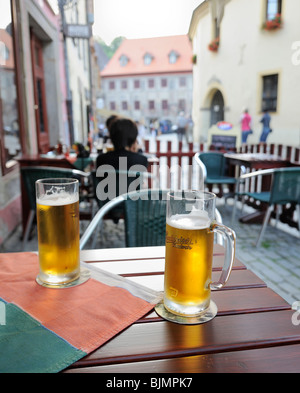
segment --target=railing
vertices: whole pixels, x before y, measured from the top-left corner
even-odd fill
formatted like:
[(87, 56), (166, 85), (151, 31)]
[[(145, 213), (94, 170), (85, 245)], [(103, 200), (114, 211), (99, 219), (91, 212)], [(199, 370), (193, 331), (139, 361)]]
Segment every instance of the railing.
[(149, 171), (152, 175), (153, 182), (148, 187), (156, 188), (187, 189), (200, 189), (200, 182), (204, 180), (199, 177), (199, 169), (193, 158), (196, 152), (204, 151), (204, 145), (190, 143), (184, 146), (182, 142), (173, 142), (169, 141), (163, 142), (157, 139), (154, 147), (150, 152), (150, 144), (149, 140), (145, 140), (145, 153), (155, 156), (154, 160), (149, 159)]
[(286, 146), (281, 144), (277, 145), (273, 144), (266, 144), (262, 145), (258, 144), (248, 145), (242, 146), (239, 150), (240, 153), (266, 153), (276, 155), (288, 161), (292, 164), (300, 165), (300, 148), (293, 146)]
[[(203, 188), (203, 179), (200, 179), (199, 169), (193, 158), (196, 152), (211, 151), (216, 151), (225, 152), (225, 149), (215, 149), (213, 145), (208, 147), (203, 144), (199, 144), (189, 143), (188, 145), (175, 141), (167, 141), (163, 142), (158, 140), (150, 145), (150, 140), (145, 140), (145, 153), (149, 153), (157, 158), (154, 160), (150, 160), (149, 167), (149, 171), (153, 175), (152, 178), (156, 180), (150, 184), (149, 187), (181, 189), (198, 189)], [(288, 161), (293, 165), (300, 165), (300, 148), (290, 146), (270, 144), (254, 144), (242, 146), (237, 150), (235, 149), (230, 151), (236, 151), (240, 153), (266, 153), (276, 155)]]

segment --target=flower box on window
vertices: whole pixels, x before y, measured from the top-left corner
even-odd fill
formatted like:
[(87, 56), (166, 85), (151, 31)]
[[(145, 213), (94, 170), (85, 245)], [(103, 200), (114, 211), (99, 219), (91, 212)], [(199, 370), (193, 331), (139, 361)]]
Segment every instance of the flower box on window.
[(208, 49), (213, 52), (217, 52), (219, 47), (220, 40), (218, 36), (217, 38), (216, 38), (208, 45)]
[(273, 19), (269, 20), (266, 21), (263, 26), (264, 29), (270, 31), (280, 29), (282, 25), (282, 21), (281, 14), (276, 14), (276, 15)]

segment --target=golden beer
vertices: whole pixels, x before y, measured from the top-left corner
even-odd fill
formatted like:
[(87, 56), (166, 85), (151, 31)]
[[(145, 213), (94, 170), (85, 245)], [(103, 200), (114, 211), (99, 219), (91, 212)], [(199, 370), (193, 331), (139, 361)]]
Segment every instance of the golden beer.
[(212, 265), (214, 234), (207, 216), (194, 216), (190, 214), (173, 216), (167, 219), (166, 230), (166, 259), (165, 274), (164, 305), (171, 313), (181, 315), (196, 315), (200, 313), (208, 307), (210, 303), (210, 289)]
[(54, 285), (65, 284), (78, 278), (80, 274), (79, 239), (79, 204), (78, 195), (75, 194), (71, 195), (56, 194), (37, 199), (37, 216), (38, 232), (39, 254), (40, 272), (39, 277), (41, 281)]

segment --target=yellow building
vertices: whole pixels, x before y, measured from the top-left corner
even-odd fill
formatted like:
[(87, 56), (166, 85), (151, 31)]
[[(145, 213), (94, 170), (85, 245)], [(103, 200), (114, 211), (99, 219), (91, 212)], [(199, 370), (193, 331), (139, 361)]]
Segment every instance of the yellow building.
[(300, 94), (300, 28), (299, 24), (300, 0), (206, 0), (194, 10), (189, 29), (189, 36), (192, 42), (194, 63), (193, 72), (194, 81), (193, 102), (194, 140), (203, 142), (207, 141), (208, 131), (211, 125), (223, 120), (239, 128), (242, 111), (247, 108), (252, 118), (252, 125), (253, 134), (249, 136), (247, 143), (258, 143), (262, 129), (261, 119), (264, 110), (268, 109), (271, 116), (271, 127), (273, 131), (266, 142), (271, 143), (300, 146), (300, 116), (299, 112)]

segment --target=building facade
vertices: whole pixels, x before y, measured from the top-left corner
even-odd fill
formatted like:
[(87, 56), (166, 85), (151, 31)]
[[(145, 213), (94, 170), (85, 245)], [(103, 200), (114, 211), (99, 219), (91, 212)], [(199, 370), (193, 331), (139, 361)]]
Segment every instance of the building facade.
[(96, 104), (96, 98), (93, 96), (92, 85), (93, 66), (91, 56), (92, 52), (91, 47), (93, 46), (92, 37), (92, 31), (91, 27), (94, 21), (93, 10), (93, 0), (79, 0), (67, 2), (64, 7), (61, 7), (61, 12), (63, 16), (65, 28), (65, 40), (66, 56), (67, 60), (66, 69), (68, 104), (69, 118), (71, 118), (69, 123), (71, 143), (77, 142), (86, 143), (90, 129), (90, 123)]
[(22, 155), (34, 155), (47, 152), (50, 146), (56, 144), (59, 139), (63, 140), (65, 134), (64, 125), (67, 121), (67, 113), (65, 103), (63, 60), (63, 49), (60, 43), (60, 31), (58, 19), (47, 0), (2, 0), (1, 4), (0, 33), (0, 125), (0, 245), (21, 219), (21, 200), (19, 167), (17, 159)]
[[(68, 146), (75, 140), (86, 143), (88, 138), (92, 109), (96, 104), (96, 94), (93, 95), (90, 88), (93, 84), (91, 71), (92, 67), (89, 55), (89, 47), (93, 43), (91, 33), (84, 38), (73, 38), (70, 32), (62, 28), (62, 15), (56, 10), (58, 4), (64, 7), (65, 24), (83, 24), (89, 28), (93, 21), (93, 0), (59, 0), (59, 2), (49, 0), (1, 0), (0, 33), (0, 245), (22, 220), (20, 175), (18, 159), (23, 156), (35, 157), (40, 154), (46, 153), (59, 142)], [(96, 69), (93, 74), (98, 77)]]
[(300, 34), (298, 17), (300, 13), (300, 2), (283, 0), (208, 0), (199, 5), (194, 11), (189, 30), (189, 36), (192, 42), (195, 62), (193, 69), (194, 80), (193, 103), (194, 139), (203, 142), (207, 140), (208, 128), (219, 121), (224, 120), (238, 127), (243, 110), (247, 108), (252, 118), (253, 134), (249, 136), (248, 143), (258, 143), (262, 128), (260, 121), (264, 110), (268, 109), (271, 116), (271, 127), (273, 131), (269, 135), (267, 142), (297, 146), (300, 144), (300, 121), (298, 108), (300, 100)]
[(192, 56), (191, 45), (188, 36), (179, 36), (124, 40), (110, 61), (101, 73), (102, 95), (105, 107), (108, 111), (117, 113), (145, 123), (147, 125), (154, 121), (169, 120), (174, 123), (180, 111), (184, 111), (187, 116), (191, 115), (192, 103), (192, 87), (193, 83), (192, 72)]

